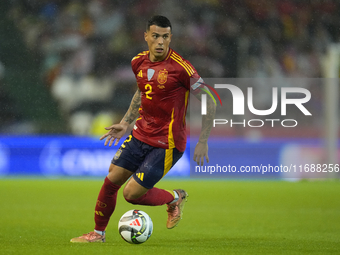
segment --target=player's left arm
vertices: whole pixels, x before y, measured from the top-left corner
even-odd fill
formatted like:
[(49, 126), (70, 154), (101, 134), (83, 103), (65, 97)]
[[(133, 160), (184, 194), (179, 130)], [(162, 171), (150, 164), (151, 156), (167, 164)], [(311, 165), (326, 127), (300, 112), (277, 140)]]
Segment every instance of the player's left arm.
[[(208, 151), (208, 139), (212, 128), (216, 110), (216, 106), (211, 97), (207, 97), (207, 111), (206, 115), (202, 115), (202, 125), (198, 143), (196, 145), (194, 153), (194, 161), (199, 165), (203, 165), (204, 161), (204, 157), (206, 159), (207, 163), (209, 162)], [(201, 102), (201, 95), (205, 92), (201, 90), (195, 95)], [(204, 88), (208, 90), (207, 86)]]

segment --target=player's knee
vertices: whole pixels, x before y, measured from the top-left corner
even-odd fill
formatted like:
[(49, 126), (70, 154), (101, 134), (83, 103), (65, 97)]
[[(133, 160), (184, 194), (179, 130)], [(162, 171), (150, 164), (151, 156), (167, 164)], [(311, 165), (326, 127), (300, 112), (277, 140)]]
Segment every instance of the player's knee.
[(138, 204), (138, 197), (137, 199), (133, 199), (125, 198), (125, 200), (129, 203), (134, 205)]
[(125, 200), (130, 203), (133, 204), (138, 204), (139, 198), (140, 197), (132, 196), (124, 196)]
[(135, 204), (135, 200), (136, 200), (141, 196), (140, 194), (136, 194), (136, 193), (130, 190), (126, 189), (123, 190), (123, 195), (126, 201), (130, 203)]

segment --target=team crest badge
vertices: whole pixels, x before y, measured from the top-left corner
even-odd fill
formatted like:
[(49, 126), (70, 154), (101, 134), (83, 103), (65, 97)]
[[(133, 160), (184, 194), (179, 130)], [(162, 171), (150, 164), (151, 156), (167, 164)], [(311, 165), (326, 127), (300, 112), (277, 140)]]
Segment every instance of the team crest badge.
[(157, 81), (161, 84), (162, 84), (166, 83), (168, 74), (168, 72), (165, 68), (164, 70), (160, 70), (158, 74), (158, 78)]
[(102, 208), (106, 208), (107, 206), (108, 205), (98, 200), (97, 201), (97, 205)]

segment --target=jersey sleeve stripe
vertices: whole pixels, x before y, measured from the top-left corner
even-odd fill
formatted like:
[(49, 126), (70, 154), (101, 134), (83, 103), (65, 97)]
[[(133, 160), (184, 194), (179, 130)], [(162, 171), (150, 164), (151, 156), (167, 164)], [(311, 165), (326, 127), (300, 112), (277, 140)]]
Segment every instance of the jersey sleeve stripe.
[(142, 55), (146, 55), (150, 52), (148, 51), (144, 51), (140, 53), (137, 55), (144, 56)]
[(190, 70), (188, 70), (186, 66), (182, 63), (180, 62), (172, 56), (170, 57), (174, 60), (184, 68), (187, 72), (189, 76), (192, 76), (193, 72), (190, 72)]
[(135, 56), (131, 61), (132, 61), (141, 57), (141, 56), (145, 56), (145, 55), (149, 54), (149, 51), (144, 51), (140, 53)]
[(177, 59), (187, 67), (188, 69), (193, 71), (192, 67), (187, 63), (178, 55), (174, 53), (173, 52), (173, 57), (175, 57)]
[[(189, 66), (183, 61), (181, 61), (176, 58), (178, 63), (179, 63), (190, 73), (189, 76), (190, 76), (194, 73), (193, 69)], [(174, 60), (176, 59), (174, 58), (173, 58)]]
[(132, 61), (139, 58), (141, 56), (136, 56), (130, 61)]
[(182, 59), (183, 58), (178, 55), (179, 54), (174, 53), (173, 52), (173, 56), (177, 58), (179, 60), (185, 65), (187, 66), (189, 70), (191, 70), (194, 74), (193, 68), (187, 63)]

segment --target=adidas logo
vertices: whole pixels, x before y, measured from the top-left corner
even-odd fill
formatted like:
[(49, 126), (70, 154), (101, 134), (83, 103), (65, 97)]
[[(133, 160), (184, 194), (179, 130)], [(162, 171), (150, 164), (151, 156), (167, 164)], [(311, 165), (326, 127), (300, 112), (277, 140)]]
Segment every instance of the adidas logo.
[(141, 226), (140, 221), (139, 223), (138, 219), (135, 220), (131, 223), (128, 225), (135, 226)]

